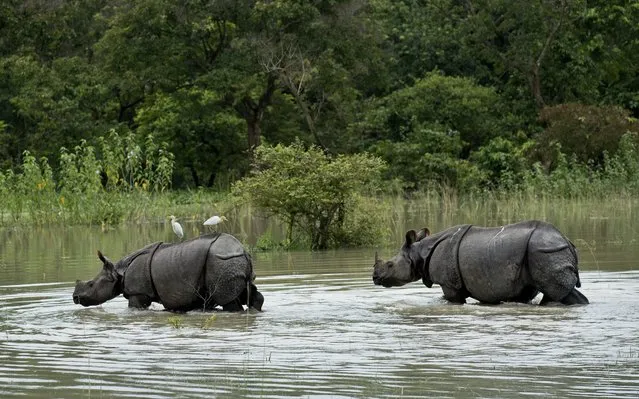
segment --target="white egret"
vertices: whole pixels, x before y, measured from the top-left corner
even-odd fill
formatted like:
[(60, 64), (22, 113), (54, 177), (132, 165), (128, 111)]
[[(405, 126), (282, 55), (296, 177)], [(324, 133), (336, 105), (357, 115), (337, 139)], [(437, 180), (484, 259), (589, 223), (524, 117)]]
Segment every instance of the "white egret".
[(225, 216), (221, 216), (215, 215), (206, 220), (203, 224), (203, 225), (208, 226), (215, 226), (220, 223), (228, 220), (227, 219)]
[(175, 234), (181, 239), (182, 239), (184, 235), (182, 226), (176, 221), (176, 217), (172, 215), (170, 216), (172, 228)]

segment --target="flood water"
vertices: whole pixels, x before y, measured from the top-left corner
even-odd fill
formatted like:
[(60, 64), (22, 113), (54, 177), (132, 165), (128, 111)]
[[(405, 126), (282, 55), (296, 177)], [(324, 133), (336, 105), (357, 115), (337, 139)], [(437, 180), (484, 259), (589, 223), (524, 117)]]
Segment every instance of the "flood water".
[[(130, 226), (105, 232), (98, 228), (0, 229), (0, 397), (58, 398), (87, 397), (190, 398), (211, 397), (269, 397), (331, 398), (408, 397), (489, 398), (542, 397), (638, 398), (639, 394), (639, 245), (632, 223), (623, 219), (590, 219), (586, 222), (562, 218), (556, 225), (579, 246), (582, 290), (592, 304), (570, 307), (509, 304), (490, 306), (472, 302), (462, 306), (445, 303), (438, 285), (428, 289), (418, 282), (399, 288), (386, 289), (373, 285), (370, 277), (375, 248), (321, 252), (253, 253), (258, 287), (265, 297), (264, 312), (233, 313), (213, 312), (169, 313), (156, 304), (144, 311), (130, 309), (122, 296), (97, 307), (84, 308), (72, 302), (74, 280), (92, 278), (101, 266), (94, 253), (98, 248), (114, 260), (152, 241), (173, 239), (167, 225)], [(400, 247), (403, 228), (379, 254), (388, 257)], [(199, 228), (186, 226), (187, 234), (197, 234)], [(446, 227), (435, 222), (434, 231)]]

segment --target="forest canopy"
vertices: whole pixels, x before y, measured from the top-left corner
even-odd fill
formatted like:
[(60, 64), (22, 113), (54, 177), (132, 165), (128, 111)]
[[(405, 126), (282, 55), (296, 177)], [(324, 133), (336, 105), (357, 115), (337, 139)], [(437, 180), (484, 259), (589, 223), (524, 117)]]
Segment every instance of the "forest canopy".
[(0, 7), (0, 170), (20, 172), (24, 165), (45, 157), (54, 175), (68, 171), (68, 148), (96, 148), (96, 162), (108, 163), (102, 150), (108, 137), (126, 137), (170, 155), (173, 188), (227, 187), (248, 174), (258, 145), (302, 143), (337, 159), (341, 155), (368, 153), (386, 161), (385, 178), (399, 183), (404, 190), (422, 189), (437, 184), (468, 191), (522, 188), (566, 170), (578, 170), (591, 179), (611, 168), (629, 169), (634, 156), (639, 108), (639, 3), (615, 0), (542, 0), (537, 2), (496, 0), (246, 0), (138, 0), (5, 0)]

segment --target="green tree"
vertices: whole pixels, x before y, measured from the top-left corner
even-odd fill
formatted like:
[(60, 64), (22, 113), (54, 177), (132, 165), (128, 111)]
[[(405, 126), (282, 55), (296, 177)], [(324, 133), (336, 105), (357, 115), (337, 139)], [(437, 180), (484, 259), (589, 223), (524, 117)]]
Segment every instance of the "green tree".
[(347, 151), (352, 145), (352, 138), (344, 134), (345, 127), (354, 120), (358, 110), (356, 104), (365, 93), (383, 92), (388, 86), (384, 54), (378, 44), (382, 41), (380, 33), (372, 22), (365, 2), (342, 1), (328, 2), (301, 1), (296, 2), (278, 0), (270, 2), (257, 2), (254, 13), (256, 24), (260, 29), (258, 34), (259, 62), (268, 74), (275, 77), (278, 89), (296, 106), (299, 129), (307, 133), (306, 140), (332, 152)]
[(394, 141), (405, 141), (411, 133), (424, 128), (442, 132), (457, 131), (465, 148), (453, 155), (465, 156), (471, 149), (475, 149), (500, 133), (500, 120), (501, 116), (498, 112), (499, 98), (494, 89), (477, 85), (469, 78), (449, 77), (434, 72), (416, 81), (414, 85), (394, 92), (372, 105), (372, 110), (366, 114), (364, 120), (353, 127), (361, 132), (365, 140), (374, 141), (381, 139), (388, 139)]
[(558, 143), (562, 152), (570, 156), (574, 154), (579, 162), (586, 163), (590, 162), (594, 165), (601, 166), (604, 159), (604, 153), (612, 154), (616, 153), (622, 136), (628, 132), (639, 132), (639, 124), (636, 119), (631, 118), (628, 111), (616, 106), (593, 106), (578, 104), (563, 104), (552, 107), (547, 107), (540, 111), (540, 119), (545, 128), (538, 138), (537, 158), (548, 168), (554, 166), (556, 153), (551, 150)]
[(289, 146), (278, 145), (274, 146), (262, 145), (256, 149), (254, 169), (250, 175), (234, 184), (232, 191), (235, 195), (261, 209), (270, 215), (278, 215), (288, 224), (288, 241), (294, 239), (294, 230), (299, 229), (308, 239), (313, 250), (364, 242), (371, 243), (382, 236), (383, 223), (370, 223), (371, 218), (357, 217), (357, 211), (362, 209), (360, 194), (374, 194), (381, 186), (381, 175), (384, 165), (382, 160), (367, 154), (343, 155), (329, 157), (322, 150), (315, 146), (305, 149), (299, 141)]
[(212, 186), (225, 178), (235, 178), (245, 173), (248, 166), (245, 150), (246, 146), (243, 132), (244, 122), (234, 111), (222, 106), (220, 97), (217, 92), (195, 87), (178, 89), (171, 93), (157, 92), (140, 107), (136, 120), (139, 126), (137, 130), (138, 134), (146, 136), (150, 134), (160, 141), (170, 143), (169, 151), (175, 155), (175, 160), (179, 167), (176, 171), (175, 179), (177, 186)]
[(485, 180), (481, 183), (488, 189), (511, 190), (516, 189), (521, 186), (527, 173), (530, 168), (530, 158), (535, 141), (526, 139), (522, 134), (512, 140), (502, 137), (497, 137), (493, 139), (488, 143), (477, 150), (471, 153), (469, 159), (481, 172), (485, 176)]
[[(618, 105), (631, 111), (635, 117), (639, 117), (639, 3), (622, 0), (596, 0), (588, 1), (579, 23), (577, 51), (592, 60), (589, 66), (595, 75), (597, 79), (586, 79), (582, 83), (597, 89), (601, 93), (602, 99), (606, 104)], [(581, 98), (582, 102), (589, 103), (586, 98)]]

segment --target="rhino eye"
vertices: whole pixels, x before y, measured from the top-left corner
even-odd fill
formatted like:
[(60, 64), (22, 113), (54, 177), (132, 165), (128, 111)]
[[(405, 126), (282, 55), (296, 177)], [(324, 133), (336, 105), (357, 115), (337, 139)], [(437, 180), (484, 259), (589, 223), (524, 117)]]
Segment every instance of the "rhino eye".
[(88, 287), (93, 287), (94, 282), (92, 281), (90, 281), (87, 283)]

